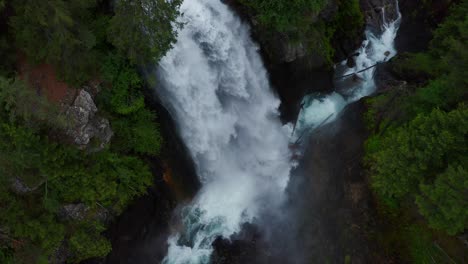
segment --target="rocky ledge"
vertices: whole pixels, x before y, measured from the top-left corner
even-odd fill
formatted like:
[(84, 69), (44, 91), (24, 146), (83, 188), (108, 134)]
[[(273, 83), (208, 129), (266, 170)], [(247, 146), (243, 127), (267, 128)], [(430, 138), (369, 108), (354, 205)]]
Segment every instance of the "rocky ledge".
[[(106, 145), (110, 143), (113, 133), (110, 124), (108, 120), (97, 115), (98, 110), (90, 94), (85, 90), (83, 89), (79, 91), (72, 105), (68, 107), (65, 113), (67, 125), (66, 133), (79, 148), (83, 149), (87, 149), (91, 151), (98, 151), (103, 149)], [(89, 143), (94, 139), (96, 143), (91, 146)]]

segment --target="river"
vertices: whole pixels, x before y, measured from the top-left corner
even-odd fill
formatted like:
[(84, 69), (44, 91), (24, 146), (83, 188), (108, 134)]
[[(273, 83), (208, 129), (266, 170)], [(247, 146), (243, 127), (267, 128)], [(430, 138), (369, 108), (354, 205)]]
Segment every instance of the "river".
[[(292, 160), (291, 144), (299, 141), (304, 134), (309, 134), (320, 125), (332, 122), (346, 105), (370, 94), (375, 91), (374, 74), (375, 68), (366, 69), (374, 65), (387, 61), (396, 54), (394, 41), (401, 16), (385, 24), (380, 33), (366, 31), (366, 39), (358, 51), (359, 55), (355, 58), (356, 66), (352, 68), (346, 67), (346, 61), (336, 65), (336, 92), (325, 95), (312, 94), (306, 97), (295, 129), (289, 124), (284, 125), (280, 122), (278, 109), (280, 102), (270, 86), (268, 75), (258, 51), (259, 47), (251, 40), (249, 26), (242, 22), (225, 4), (217, 0), (185, 0), (181, 7), (182, 16), (180, 20), (184, 25), (173, 48), (161, 61), (157, 74), (161, 84), (157, 91), (158, 96), (176, 122), (177, 130), (187, 147), (195, 165), (202, 187), (196, 197), (187, 205), (182, 206), (177, 210), (167, 256), (163, 260), (164, 264), (209, 263), (213, 249), (212, 244), (218, 236), (228, 238), (241, 229), (242, 224), (254, 221), (258, 216), (268, 211), (278, 210), (284, 201), (290, 173), (295, 164)], [(351, 73), (352, 77), (340, 78)]]
[(217, 0), (186, 0), (181, 7), (183, 28), (173, 49), (161, 60), (158, 75), (163, 87), (157, 91), (159, 97), (176, 122), (178, 131), (187, 146), (196, 166), (197, 173), (202, 183), (202, 188), (191, 204), (178, 210), (180, 222), (169, 240), (168, 254), (163, 262), (168, 264), (189, 263), (209, 263), (213, 242), (218, 236), (228, 237), (239, 230), (243, 223), (251, 221), (264, 210), (272, 210), (281, 204), (291, 168), (289, 144), (290, 126), (283, 126), (280, 121), (278, 109), (280, 102), (271, 89), (266, 71), (259, 54), (257, 44), (251, 40), (248, 25), (244, 24), (226, 5)]

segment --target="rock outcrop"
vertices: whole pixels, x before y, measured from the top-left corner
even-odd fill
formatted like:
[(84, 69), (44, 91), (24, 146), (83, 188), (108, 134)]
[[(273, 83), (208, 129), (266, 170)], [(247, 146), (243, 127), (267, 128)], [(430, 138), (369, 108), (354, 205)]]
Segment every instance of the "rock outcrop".
[[(82, 149), (88, 149), (92, 151), (98, 151), (104, 148), (110, 141), (113, 135), (112, 129), (108, 120), (97, 115), (96, 114), (98, 110), (90, 94), (84, 90), (80, 90), (72, 105), (66, 110), (67, 126), (66, 134), (72, 139), (74, 143)], [(96, 139), (96, 144), (92, 146), (89, 146), (92, 139)]]
[(364, 14), (367, 28), (373, 30), (378, 33), (383, 29), (384, 24), (395, 20), (398, 16), (398, 5), (397, 0), (360, 0), (360, 4)]

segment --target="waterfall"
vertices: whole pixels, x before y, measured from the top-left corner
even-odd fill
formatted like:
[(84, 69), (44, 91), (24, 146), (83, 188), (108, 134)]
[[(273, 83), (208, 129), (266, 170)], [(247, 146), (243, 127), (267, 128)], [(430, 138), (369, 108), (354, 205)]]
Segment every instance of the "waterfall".
[(202, 183), (202, 189), (190, 204), (180, 210), (181, 226), (169, 239), (168, 256), (162, 261), (167, 264), (188, 263), (208, 263), (212, 250), (212, 242), (219, 236), (228, 237), (239, 230), (243, 223), (252, 221), (264, 210), (280, 204), (288, 181), (291, 168), (290, 153), (288, 145), (291, 128), (287, 126), (283, 127), (279, 119), (278, 107), (280, 102), (273, 93), (268, 81), (267, 73), (258, 52), (258, 46), (251, 40), (249, 28), (219, 0), (185, 0), (181, 7), (183, 27), (173, 48), (161, 61), (157, 74), (161, 84), (157, 91), (159, 97), (176, 122), (178, 131), (188, 148), (196, 166), (197, 173)]
[[(312, 94), (305, 97), (302, 103), (302, 108), (297, 121), (295, 133), (292, 139), (296, 140), (303, 135), (324, 124), (332, 122), (346, 105), (356, 101), (375, 92), (376, 86), (374, 76), (376, 68), (372, 66), (388, 61), (397, 54), (394, 43), (401, 20), (401, 14), (398, 7), (398, 1), (395, 1), (397, 16), (393, 21), (386, 17), (385, 7), (382, 7), (382, 15), (383, 27), (380, 32), (375, 33), (370, 29), (365, 30), (365, 39), (360, 48), (355, 52), (359, 54), (355, 59), (355, 65), (352, 69), (346, 66), (347, 62), (346, 60), (338, 64), (335, 71), (336, 80), (335, 85), (339, 90), (328, 95), (322, 95)], [(340, 78), (347, 75), (348, 77)]]

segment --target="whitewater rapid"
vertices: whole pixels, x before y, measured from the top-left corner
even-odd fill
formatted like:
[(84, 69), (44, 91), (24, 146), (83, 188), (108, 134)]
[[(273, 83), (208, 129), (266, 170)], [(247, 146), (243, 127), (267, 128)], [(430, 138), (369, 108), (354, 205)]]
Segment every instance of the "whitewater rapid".
[(157, 94), (176, 122), (178, 131), (188, 148), (195, 163), (197, 172), (202, 182), (202, 188), (191, 204), (180, 210), (181, 224), (169, 240), (168, 254), (162, 262), (168, 264), (199, 263), (208, 263), (212, 252), (212, 242), (219, 236), (227, 237), (240, 230), (241, 224), (251, 221), (264, 210), (278, 206), (282, 201), (292, 165), (290, 161), (291, 154), (288, 145), (291, 128), (280, 123), (278, 109), (280, 101), (273, 93), (268, 80), (267, 73), (260, 57), (257, 45), (251, 40), (249, 29), (225, 4), (218, 0), (185, 0), (181, 7), (183, 28), (179, 33), (177, 42), (171, 51), (161, 61), (157, 74), (162, 86), (157, 88)]
[(376, 34), (375, 29), (366, 28), (365, 35), (365, 39), (360, 47), (355, 53), (360, 54), (355, 59), (355, 66), (351, 68), (347, 67), (347, 61), (346, 60), (338, 64), (335, 70), (335, 87), (338, 87), (337, 91), (327, 95), (315, 94), (306, 95), (302, 103), (302, 108), (298, 118), (295, 131), (292, 140), (296, 141), (304, 135), (325, 124), (334, 121), (345, 106), (375, 92), (376, 86), (374, 77), (376, 69), (375, 65), (386, 62), (397, 54), (395, 47), (395, 39), (402, 19), (397, 0), (395, 0), (395, 4), (397, 15), (394, 19), (386, 17), (385, 7), (382, 7), (382, 16), (383, 26)]

